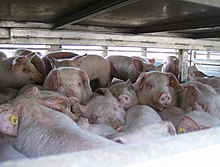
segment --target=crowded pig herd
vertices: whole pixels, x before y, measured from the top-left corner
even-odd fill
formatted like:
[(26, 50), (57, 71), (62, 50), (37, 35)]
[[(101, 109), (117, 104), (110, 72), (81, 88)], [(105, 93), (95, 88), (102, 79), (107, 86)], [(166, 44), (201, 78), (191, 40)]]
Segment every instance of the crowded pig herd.
[(49, 52), (44, 55), (25, 49), (21, 49), (15, 51), (12, 57), (8, 58), (2, 51), (0, 57), (0, 157), (0, 161), (34, 157), (108, 147), (122, 147), (126, 144), (143, 143), (147, 143), (164, 137), (216, 127), (220, 125), (220, 105), (219, 86), (220, 78), (206, 75), (193, 66), (188, 69), (188, 81), (180, 84), (178, 80), (179, 70), (179, 61), (177, 57), (172, 56), (168, 56), (164, 63), (159, 66), (154, 66), (155, 60), (139, 57), (131, 57), (115, 55), (104, 58), (98, 55), (79, 55), (69, 52)]

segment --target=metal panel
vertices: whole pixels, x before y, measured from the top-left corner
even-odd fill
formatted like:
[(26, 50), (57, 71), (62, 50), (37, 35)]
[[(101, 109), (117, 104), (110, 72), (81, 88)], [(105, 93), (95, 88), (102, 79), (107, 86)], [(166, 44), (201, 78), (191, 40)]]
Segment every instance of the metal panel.
[(55, 30), (51, 31), (50, 29), (43, 29), (21, 28), (11, 28), (10, 39), (6, 40), (0, 40), (0, 43), (11, 43), (16, 44), (14, 43), (23, 44), (80, 44), (110, 46), (131, 46), (152, 47), (156, 47), (184, 49), (208, 50), (220, 50), (220, 42), (201, 40), (196, 40), (190, 39), (180, 38), (165, 36), (156, 36), (155, 34), (149, 35), (141, 35), (119, 34), (120, 33), (114, 34), (107, 34), (103, 32), (95, 32), (97, 33), (91, 32), (78, 31), (64, 30)]
[(219, 167), (220, 140), (219, 142), (220, 128), (214, 128), (205, 130), (183, 134), (175, 136), (167, 137), (163, 138), (163, 139), (146, 142), (145, 144), (139, 144), (127, 145), (119, 147), (110, 147), (102, 149), (93, 150), (89, 151), (80, 151), (78, 152), (60, 155), (49, 156), (22, 161), (11, 161), (0, 164), (4, 167), (30, 167), (28, 166), (37, 167), (41, 166), (54, 167), (70, 167), (102, 167), (107, 165), (109, 167), (136, 167), (156, 167), (154, 166), (162, 167), (191, 166), (206, 166)]
[(97, 3), (71, 15), (65, 18), (54, 23), (54, 28), (61, 28), (66, 25), (71, 24), (73, 24), (92, 17), (102, 14), (127, 5), (133, 3), (140, 0), (116, 0), (118, 1), (112, 0), (104, 0)]

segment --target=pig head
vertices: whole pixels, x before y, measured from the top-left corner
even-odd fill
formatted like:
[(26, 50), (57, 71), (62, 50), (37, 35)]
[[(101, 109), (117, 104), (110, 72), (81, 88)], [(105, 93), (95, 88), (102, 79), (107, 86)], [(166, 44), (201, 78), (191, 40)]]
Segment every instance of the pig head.
[(197, 81), (189, 81), (191, 82), (187, 82), (180, 85), (182, 85), (184, 89), (179, 91), (178, 92), (178, 99), (180, 108), (181, 108), (186, 111), (189, 112), (193, 110), (193, 105), (195, 102), (199, 104), (202, 108), (203, 110), (220, 118), (220, 104), (219, 106), (220, 97), (214, 89), (210, 86), (206, 84), (201, 83)]
[(125, 124), (125, 119), (126, 113), (124, 109), (120, 107), (119, 108), (119, 104), (117, 100), (111, 93), (108, 89), (104, 88), (100, 88), (102, 89), (98, 89), (98, 90), (103, 92), (103, 95), (99, 95), (93, 98), (87, 103), (86, 108), (88, 109), (82, 109), (82, 116), (88, 118), (89, 122), (95, 124), (93, 123), (100, 124), (106, 124), (111, 126), (115, 129), (120, 126)]
[(165, 62), (162, 68), (162, 72), (168, 72), (173, 73), (176, 77), (177, 78), (178, 78), (179, 72), (179, 59), (177, 57), (173, 56), (169, 56), (164, 60), (163, 61)]
[(90, 98), (92, 94), (92, 92), (89, 81), (88, 75), (82, 70), (77, 68), (71, 67), (61, 67), (63, 68), (54, 69), (50, 71), (50, 72), (45, 79), (43, 86), (44, 89), (56, 91), (60, 93), (64, 94), (69, 97), (73, 96), (76, 97), (77, 97), (81, 104), (86, 104)]
[(27, 84), (34, 83), (38, 84), (42, 84), (43, 82), (44, 77), (43, 76), (35, 67), (31, 62), (31, 61), (34, 56), (33, 54), (28, 54), (30, 55), (14, 57), (6, 59), (0, 61), (0, 74), (1, 72), (0, 79), (0, 88), (10, 88), (8, 87), (15, 88), (19, 88)]
[(155, 110), (160, 111), (167, 107), (176, 105), (177, 103), (177, 97), (176, 90), (182, 89), (182, 88), (175, 76), (171, 73), (165, 73), (157, 71), (152, 71), (150, 72), (145, 72), (140, 75), (137, 80), (133, 85), (136, 91), (138, 99), (140, 104), (148, 105), (155, 109)]
[(138, 105), (139, 103), (136, 93), (132, 84), (130, 80), (125, 81), (127, 82), (123, 81), (122, 81), (118, 83), (113, 84), (112, 86), (108, 87), (108, 89), (112, 94), (113, 96), (117, 98), (121, 107), (126, 110), (133, 106)]

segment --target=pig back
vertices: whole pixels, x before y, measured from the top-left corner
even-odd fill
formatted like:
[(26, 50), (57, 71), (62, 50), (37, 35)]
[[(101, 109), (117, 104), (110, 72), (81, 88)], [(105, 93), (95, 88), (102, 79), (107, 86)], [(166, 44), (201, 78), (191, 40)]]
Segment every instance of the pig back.
[[(53, 109), (53, 105), (45, 106), (42, 104), (42, 100), (34, 99), (30, 96), (26, 97), (25, 96), (21, 96), (14, 100), (14, 105), (20, 104), (19, 124), (18, 133), (16, 137), (14, 137), (0, 133), (0, 138), (8, 142), (16, 148), (21, 153), (28, 157), (34, 157), (72, 152), (76, 151), (94, 149), (110, 146), (118, 146), (117, 144), (105, 138), (85, 131), (78, 127), (74, 121), (70, 118), (64, 114), (60, 112)], [(52, 98), (56, 100), (56, 97)], [(46, 101), (44, 96), (44, 101)]]
[(50, 59), (51, 57), (57, 59), (62, 59), (71, 58), (79, 55), (77, 54), (72, 52), (56, 51), (53, 51), (49, 52), (42, 56), (42, 59), (45, 65), (46, 70), (46, 74), (47, 74), (54, 68), (51, 65)]

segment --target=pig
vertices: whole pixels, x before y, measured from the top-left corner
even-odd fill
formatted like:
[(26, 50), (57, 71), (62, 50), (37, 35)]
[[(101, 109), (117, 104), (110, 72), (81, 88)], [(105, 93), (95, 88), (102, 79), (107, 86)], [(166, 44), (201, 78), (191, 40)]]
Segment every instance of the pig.
[(177, 128), (178, 130), (177, 125), (178, 125), (180, 120), (183, 115), (187, 113), (187, 112), (180, 108), (176, 106), (171, 106), (169, 107), (168, 107), (159, 112), (158, 113), (164, 122), (165, 121), (169, 121), (173, 124), (177, 131)]
[(193, 105), (193, 111), (189, 112), (185, 114), (179, 118), (179, 121), (176, 128), (178, 134), (184, 133), (201, 130), (220, 126), (220, 119), (219, 119), (215, 116), (209, 113), (205, 112), (202, 108), (198, 103), (194, 102)]
[(88, 150), (112, 146), (113, 147), (121, 146), (120, 145), (101, 136), (96, 135), (92, 133), (87, 132), (83, 130), (68, 116), (65, 113), (71, 114), (69, 102), (68, 98), (65, 96), (53, 91), (48, 91), (44, 90), (40, 91), (37, 87), (33, 87), (26, 91), (24, 95), (21, 95), (9, 103), (0, 105), (0, 139), (6, 141), (22, 154), (29, 158), (50, 155), (72, 152), (83, 150)]
[(93, 90), (95, 90), (97, 88), (101, 87), (103, 88), (107, 86), (109, 80), (110, 74), (110, 65), (106, 59), (98, 55), (86, 55), (84, 56), (77, 56), (70, 59), (68, 59), (56, 60), (56, 59), (52, 57), (50, 58), (55, 68), (64, 67), (77, 67), (83, 70), (88, 74), (90, 81), (92, 81), (96, 79), (99, 81), (99, 85), (95, 86), (94, 86)]
[(148, 106), (144, 105), (136, 105), (138, 106), (134, 106), (127, 110), (126, 121), (126, 122), (125, 126), (122, 126), (118, 128), (118, 133), (111, 135), (107, 136), (107, 139), (108, 138), (119, 143), (125, 144), (132, 143), (144, 143), (153, 139), (156, 139), (161, 138), (167, 136), (175, 135), (177, 133), (176, 132), (175, 128), (171, 122), (167, 121), (162, 121), (162, 120), (156, 111), (152, 108)]
[(28, 49), (17, 49), (13, 54), (14, 57), (19, 56), (26, 56), (30, 54), (34, 55), (32, 59), (31, 58), (31, 62), (35, 67), (43, 76), (44, 78), (46, 75), (46, 68), (44, 63), (41, 57), (40, 57), (41, 55), (42, 54), (38, 52), (34, 52)]
[(106, 124), (90, 124), (88, 119), (83, 117), (82, 117), (77, 121), (77, 125), (81, 128), (89, 132), (91, 132), (101, 136), (105, 137), (112, 134), (117, 133), (117, 131), (110, 126)]
[(130, 80), (125, 81), (127, 82), (123, 81), (113, 84), (111, 85), (113, 86), (108, 87), (108, 89), (112, 94), (113, 96), (117, 98), (120, 104), (120, 108), (121, 107), (126, 110), (131, 107), (139, 104), (139, 102), (135, 91)]
[(7, 58), (7, 56), (4, 52), (0, 51), (0, 60), (3, 60)]
[(114, 77), (121, 79), (125, 81), (129, 79), (130, 79), (133, 84), (142, 72), (155, 71), (161, 71), (163, 65), (158, 66), (158, 67), (148, 62), (142, 60), (138, 58), (136, 58), (125, 56), (115, 55), (113, 55), (106, 57), (106, 59), (110, 64), (110, 75), (109, 84)]
[(164, 72), (168, 72), (173, 73), (176, 77), (178, 80), (179, 72), (179, 58), (178, 58), (175, 56), (167, 56), (163, 61), (164, 63), (162, 67), (162, 70), (160, 71)]
[(214, 88), (217, 93), (220, 94), (220, 78), (218, 77), (207, 78), (206, 76), (206, 78), (198, 77), (196, 78), (194, 78), (193, 81), (197, 81), (202, 83), (207, 84)]
[(38, 84), (42, 84), (44, 80), (44, 79), (43, 75), (39, 72), (31, 62), (32, 58), (36, 55), (32, 54), (29, 54), (31, 55), (13, 57), (2, 60), (0, 60), (0, 89), (9, 88), (19, 88), (27, 84), (34, 83)]
[(3, 162), (8, 161), (12, 161), (24, 159), (28, 159), (28, 158), (24, 156), (24, 155), (20, 153), (11, 146), (6, 142), (2, 140), (0, 140), (0, 163)]
[(87, 102), (86, 106), (79, 106), (82, 114), (82, 117), (88, 118), (89, 122), (89, 123), (96, 124), (105, 124), (110, 126), (116, 129), (121, 126), (125, 124), (125, 119), (126, 113), (124, 109), (120, 107), (119, 108), (119, 104), (117, 100), (111, 93), (108, 89), (104, 88), (100, 89), (98, 89), (100, 93), (104, 93), (97, 96), (96, 96)]
[(17, 96), (21, 95), (27, 90), (32, 87), (36, 87), (41, 90), (42, 90), (42, 86), (40, 85), (32, 84), (28, 84), (24, 86), (18, 90)]
[(188, 67), (187, 72), (187, 81), (191, 81), (196, 79), (197, 78), (211, 78), (215, 76), (209, 76), (204, 73), (201, 71), (194, 65), (195, 66), (192, 66)]
[(156, 62), (155, 58), (149, 59), (143, 56), (131, 56), (132, 58), (136, 58), (146, 62), (149, 63), (154, 64)]
[(18, 90), (16, 89), (10, 88), (7, 88), (0, 90), (0, 104), (6, 103), (10, 101), (16, 97), (18, 93)]
[(77, 54), (72, 52), (60, 51), (49, 51), (51, 52), (47, 52), (44, 56), (43, 54), (42, 59), (45, 65), (46, 69), (46, 74), (48, 74), (52, 69), (51, 63), (50, 60), (51, 57), (57, 59), (62, 59), (71, 58), (76, 56), (80, 56)]
[(61, 67), (63, 68), (54, 69), (50, 71), (50, 72), (45, 79), (45, 80), (42, 87), (43, 89), (56, 91), (61, 93), (64, 94), (69, 97), (74, 96), (72, 97), (77, 97), (81, 104), (85, 104), (89, 101), (92, 94), (92, 91), (89, 83), (89, 79), (87, 74), (82, 70), (78, 68), (70, 67)]
[(179, 83), (177, 79), (174, 74), (170, 73), (166, 73), (157, 71), (151, 71), (149, 72), (144, 72), (139, 76), (137, 80), (133, 85), (135, 90), (140, 104), (144, 105), (148, 105), (153, 108), (157, 111), (160, 111), (168, 107), (177, 105), (177, 90), (183, 89), (181, 85)]
[(216, 117), (220, 118), (220, 104), (219, 106), (220, 97), (214, 89), (210, 86), (206, 84), (201, 83), (197, 81), (188, 81), (190, 82), (182, 83), (181, 86), (185, 89), (180, 90), (177, 92), (178, 96), (179, 106), (181, 108), (187, 112), (193, 111), (193, 105), (195, 102), (199, 104), (202, 108), (205, 111), (211, 114), (216, 116)]

